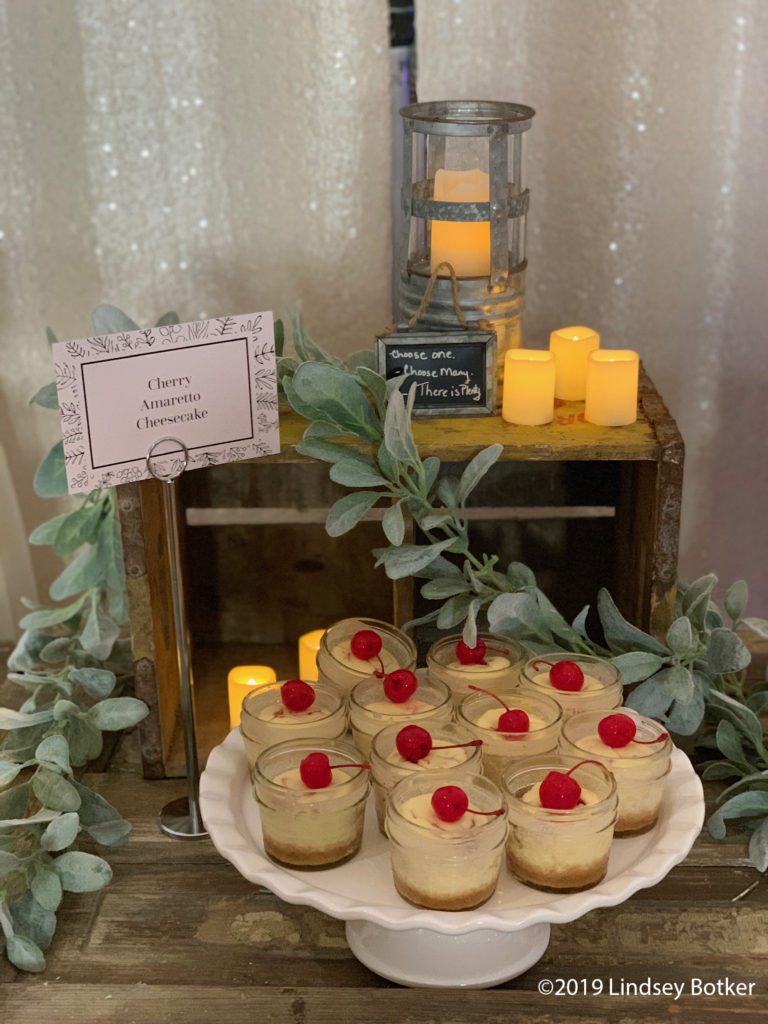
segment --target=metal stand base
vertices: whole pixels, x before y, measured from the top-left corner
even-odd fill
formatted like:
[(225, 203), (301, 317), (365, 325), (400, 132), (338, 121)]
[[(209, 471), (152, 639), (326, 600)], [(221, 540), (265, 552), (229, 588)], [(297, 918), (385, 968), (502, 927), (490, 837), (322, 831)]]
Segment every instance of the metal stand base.
[(172, 801), (163, 807), (160, 814), (159, 821), (162, 831), (173, 838), (180, 839), (198, 839), (207, 837), (208, 833), (204, 827), (199, 809), (196, 805), (191, 806), (188, 797), (182, 797)]

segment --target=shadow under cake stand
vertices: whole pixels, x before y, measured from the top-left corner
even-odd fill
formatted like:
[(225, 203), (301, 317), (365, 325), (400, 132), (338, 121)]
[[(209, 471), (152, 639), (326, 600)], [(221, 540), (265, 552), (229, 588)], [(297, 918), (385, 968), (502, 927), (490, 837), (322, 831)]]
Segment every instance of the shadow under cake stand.
[(299, 871), (274, 864), (264, 853), (258, 805), (252, 795), (248, 766), (239, 732), (235, 730), (211, 753), (201, 780), (200, 797), (203, 820), (216, 849), (249, 881), (262, 885), (289, 903), (310, 906), (346, 922), (346, 936), (354, 956), (382, 977), (408, 986), (429, 987), (489, 987), (517, 977), (536, 963), (547, 949), (551, 923), (567, 923), (596, 908), (617, 905), (641, 889), (655, 884), (687, 856), (703, 824), (704, 804), (702, 787), (687, 756), (675, 748), (659, 820), (652, 832), (613, 842), (607, 876), (598, 886), (583, 892), (563, 895), (541, 892), (517, 882), (503, 866), (497, 892), (484, 906), (468, 912), (443, 912), (416, 908), (398, 896), (392, 878), (387, 841), (379, 832), (372, 800), (368, 802), (361, 853), (343, 865), (325, 870)]

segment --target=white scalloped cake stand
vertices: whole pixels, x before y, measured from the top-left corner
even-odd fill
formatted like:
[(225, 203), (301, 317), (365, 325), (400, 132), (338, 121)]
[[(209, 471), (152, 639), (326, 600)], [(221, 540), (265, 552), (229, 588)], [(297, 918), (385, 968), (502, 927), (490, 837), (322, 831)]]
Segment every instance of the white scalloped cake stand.
[(646, 835), (614, 841), (607, 876), (598, 886), (584, 892), (562, 895), (541, 892), (520, 884), (503, 868), (495, 896), (478, 910), (456, 913), (421, 910), (405, 902), (393, 886), (386, 839), (378, 832), (372, 800), (368, 805), (362, 851), (346, 864), (326, 870), (296, 871), (273, 864), (264, 853), (258, 806), (251, 793), (248, 767), (239, 733), (234, 729), (223, 743), (212, 751), (201, 780), (201, 808), (205, 825), (217, 850), (247, 879), (264, 886), (289, 903), (311, 906), (345, 922), (347, 938), (353, 954), (374, 972), (403, 985), (441, 987), (487, 987), (514, 978), (534, 965), (547, 949), (551, 923), (569, 922), (597, 907), (617, 905), (642, 888), (654, 885), (686, 857), (702, 827), (704, 815), (703, 789), (686, 755), (675, 749), (658, 825)]

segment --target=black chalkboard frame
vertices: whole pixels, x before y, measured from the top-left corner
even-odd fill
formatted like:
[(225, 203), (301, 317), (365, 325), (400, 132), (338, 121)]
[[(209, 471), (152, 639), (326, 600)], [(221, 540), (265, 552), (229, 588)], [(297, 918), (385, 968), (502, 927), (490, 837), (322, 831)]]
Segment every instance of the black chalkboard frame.
[(422, 405), (414, 407), (412, 415), (417, 418), (442, 417), (495, 416), (497, 401), (497, 337), (495, 332), (486, 330), (478, 331), (465, 330), (452, 332), (414, 332), (403, 326), (388, 334), (377, 336), (377, 368), (379, 373), (387, 379), (387, 354), (390, 347), (396, 346), (413, 348), (426, 347), (430, 348), (441, 347), (445, 348), (468, 345), (484, 347), (483, 378), (485, 401), (481, 404), (458, 401), (453, 405), (438, 404), (431, 406)]

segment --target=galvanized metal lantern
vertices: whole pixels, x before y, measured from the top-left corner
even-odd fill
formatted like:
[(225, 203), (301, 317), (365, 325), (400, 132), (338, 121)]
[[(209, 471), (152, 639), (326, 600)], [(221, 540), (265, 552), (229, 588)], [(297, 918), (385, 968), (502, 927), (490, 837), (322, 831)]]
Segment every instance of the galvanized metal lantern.
[[(408, 320), (421, 305), (431, 277), (442, 262), (451, 263), (459, 280), (459, 301), (466, 320), (488, 323), (497, 333), (499, 367), (503, 367), (505, 351), (521, 344), (521, 317), (524, 303), (525, 255), (525, 220), (530, 196), (522, 181), (522, 134), (529, 129), (535, 110), (525, 105), (489, 101), (442, 101), (413, 104), (400, 109), (404, 124), (403, 222), (399, 256), (399, 303), (401, 319)], [(457, 321), (449, 277), (442, 269), (419, 323), (430, 330), (456, 329)]]

